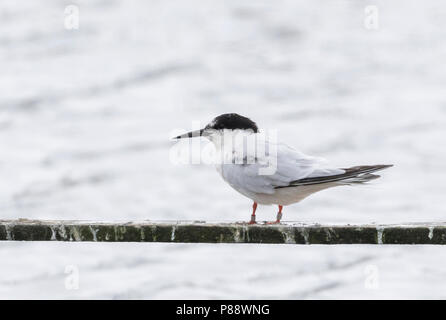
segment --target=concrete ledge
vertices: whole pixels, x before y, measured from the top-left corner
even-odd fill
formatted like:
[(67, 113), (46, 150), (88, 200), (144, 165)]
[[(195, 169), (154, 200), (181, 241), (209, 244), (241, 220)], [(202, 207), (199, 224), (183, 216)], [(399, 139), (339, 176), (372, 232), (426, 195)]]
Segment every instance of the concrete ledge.
[(310, 225), (288, 222), (278, 225), (249, 225), (233, 223), (214, 223), (183, 221), (157, 222), (148, 221), (140, 222), (107, 222), (46, 220), (48, 221), (20, 219), (18, 220), (0, 220), (0, 240), (7, 241), (79, 241), (102, 242), (166, 242), (189, 243), (259, 243), (282, 244), (446, 244), (446, 223), (426, 223), (391, 225)]

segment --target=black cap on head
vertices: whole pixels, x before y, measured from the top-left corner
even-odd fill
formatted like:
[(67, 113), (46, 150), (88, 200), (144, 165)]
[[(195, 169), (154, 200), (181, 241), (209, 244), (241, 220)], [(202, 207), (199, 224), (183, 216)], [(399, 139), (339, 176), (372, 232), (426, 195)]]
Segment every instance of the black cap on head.
[(206, 129), (222, 130), (224, 129), (233, 130), (237, 129), (248, 130), (252, 130), (254, 133), (258, 133), (258, 128), (255, 122), (246, 117), (241, 116), (235, 113), (229, 113), (227, 114), (223, 114), (215, 118), (211, 123), (206, 126)]
[(258, 128), (255, 122), (246, 117), (244, 117), (234, 113), (227, 114), (223, 114), (217, 117), (209, 124), (203, 129), (197, 130), (180, 135), (174, 138), (175, 139), (191, 138), (195, 137), (204, 136), (208, 136), (209, 134), (208, 130), (225, 130), (223, 129), (232, 130), (240, 129), (243, 130), (250, 130), (255, 133), (258, 133)]

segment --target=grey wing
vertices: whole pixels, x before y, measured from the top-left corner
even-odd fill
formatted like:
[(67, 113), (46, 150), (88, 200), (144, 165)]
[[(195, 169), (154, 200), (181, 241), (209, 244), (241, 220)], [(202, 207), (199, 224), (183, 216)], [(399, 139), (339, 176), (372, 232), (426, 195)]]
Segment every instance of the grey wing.
[(379, 176), (370, 173), (388, 168), (394, 165), (363, 165), (349, 168), (342, 169), (345, 173), (330, 175), (324, 175), (307, 177), (305, 178), (292, 181), (286, 186), (279, 186), (275, 188), (293, 187), (304, 185), (310, 185), (326, 183), (332, 182), (351, 183), (357, 183), (366, 182), (373, 179), (379, 178)]
[[(294, 181), (298, 181), (312, 176), (322, 174), (331, 175), (344, 173), (343, 169), (322, 168), (321, 163), (321, 159), (308, 156), (283, 144), (276, 144), (277, 155), (274, 159), (275, 169), (271, 174), (260, 174), (260, 171), (273, 163), (265, 164), (265, 159), (258, 159), (254, 163), (244, 164), (233, 164), (223, 165), (222, 170), (222, 176), (230, 185), (239, 190), (242, 189), (247, 192), (271, 194), (275, 193), (275, 189), (290, 186)], [(267, 157), (272, 156), (267, 153)]]

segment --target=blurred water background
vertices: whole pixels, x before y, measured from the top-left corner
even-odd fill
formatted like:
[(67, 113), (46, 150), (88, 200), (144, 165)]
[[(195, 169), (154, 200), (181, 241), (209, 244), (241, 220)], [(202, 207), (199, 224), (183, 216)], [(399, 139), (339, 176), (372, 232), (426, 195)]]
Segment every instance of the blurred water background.
[[(326, 157), (339, 166), (385, 163), (396, 164), (369, 186), (337, 188), (322, 192), (284, 210), (284, 220), (325, 223), (390, 223), (445, 220), (446, 128), (446, 4), (439, 1), (344, 1), (140, 1), (96, 0), (67, 2), (51, 0), (23, 1), (2, 0), (0, 4), (0, 218), (111, 220), (248, 220), (252, 203), (225, 184), (210, 165), (174, 165), (168, 160), (173, 129), (190, 130), (194, 120), (204, 124), (220, 113), (234, 112), (251, 117), (261, 127), (279, 130), (279, 139), (307, 153)], [(0, 243), (0, 298), (285, 298), (446, 298), (446, 251), (440, 246), (334, 246), (137, 244), (121, 243), (4, 243)], [(79, 29), (69, 30), (64, 26), (66, 5), (79, 7)], [(369, 29), (363, 24), (369, 4), (379, 9), (379, 29)], [(66, 289), (66, 267), (72, 265), (79, 269), (79, 290)], [(274, 219), (276, 207), (259, 207), (259, 220)], [(375, 285), (368, 286), (371, 269)]]

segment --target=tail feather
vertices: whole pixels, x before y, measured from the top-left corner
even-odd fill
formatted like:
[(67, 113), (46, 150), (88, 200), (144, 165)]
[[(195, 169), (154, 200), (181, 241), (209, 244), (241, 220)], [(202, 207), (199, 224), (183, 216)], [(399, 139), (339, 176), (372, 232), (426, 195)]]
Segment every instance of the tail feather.
[(349, 168), (342, 168), (345, 172), (342, 174), (328, 176), (314, 177), (301, 179), (291, 182), (287, 187), (291, 187), (303, 185), (310, 185), (334, 182), (342, 184), (361, 183), (367, 182), (371, 180), (379, 178), (381, 176), (370, 173), (388, 168), (394, 165), (364, 165), (362, 166), (357, 166)]
[(346, 184), (346, 185), (355, 183), (359, 184), (368, 182), (372, 180), (380, 178), (382, 176), (374, 174), (367, 173), (365, 174), (361, 174), (355, 177), (342, 180), (341, 179), (338, 183), (342, 184)]

